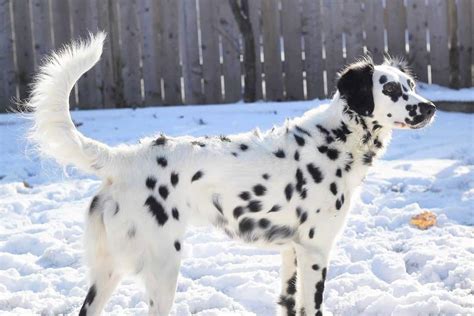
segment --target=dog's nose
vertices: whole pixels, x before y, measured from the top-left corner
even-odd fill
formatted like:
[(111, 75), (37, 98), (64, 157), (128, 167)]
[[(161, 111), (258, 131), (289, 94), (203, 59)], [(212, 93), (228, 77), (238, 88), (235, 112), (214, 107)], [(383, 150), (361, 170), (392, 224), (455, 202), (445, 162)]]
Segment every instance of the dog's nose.
[(433, 116), (436, 110), (436, 109), (435, 105), (431, 102), (423, 102), (418, 104), (419, 109), (422, 116), (429, 117)]

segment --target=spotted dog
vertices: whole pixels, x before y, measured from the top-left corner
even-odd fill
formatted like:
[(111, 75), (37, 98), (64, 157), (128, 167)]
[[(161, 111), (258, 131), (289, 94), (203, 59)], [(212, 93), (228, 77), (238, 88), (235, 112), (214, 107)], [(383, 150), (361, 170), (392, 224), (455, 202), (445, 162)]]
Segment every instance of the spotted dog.
[(387, 146), (394, 128), (415, 129), (429, 124), (434, 116), (435, 106), (416, 93), (415, 83), (405, 64), (392, 60), (376, 66), (369, 58), (349, 65), (340, 73), (335, 94), (329, 104), (309, 111), (301, 117), (286, 121), (283, 125), (264, 132), (257, 130), (236, 135), (213, 137), (170, 137), (163, 135), (141, 141), (138, 145), (111, 147), (83, 136), (75, 127), (69, 113), (68, 96), (76, 81), (99, 60), (105, 35), (100, 32), (85, 42), (72, 44), (51, 57), (40, 70), (29, 102), (34, 122), (31, 134), (41, 153), (54, 158), (61, 164), (71, 164), (102, 179), (102, 185), (89, 206), (85, 236), (86, 257), (90, 271), (90, 287), (79, 315), (98, 315), (123, 275), (134, 274), (142, 278), (148, 295), (150, 315), (168, 315), (172, 307), (179, 269), (184, 235), (188, 224), (211, 223), (229, 236), (257, 246), (279, 248), (282, 257), (280, 311), (284, 315), (323, 315), (323, 296), (330, 252), (345, 223), (354, 189), (362, 182), (369, 168)]

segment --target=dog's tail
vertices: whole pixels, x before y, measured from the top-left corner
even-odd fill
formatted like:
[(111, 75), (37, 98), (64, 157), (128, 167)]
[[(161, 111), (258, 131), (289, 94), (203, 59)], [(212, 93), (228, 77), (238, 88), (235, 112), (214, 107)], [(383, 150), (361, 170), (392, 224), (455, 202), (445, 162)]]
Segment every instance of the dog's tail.
[(38, 147), (40, 154), (54, 158), (58, 162), (63, 165), (71, 164), (86, 172), (101, 176), (101, 168), (110, 160), (112, 153), (111, 148), (104, 144), (86, 137), (77, 130), (71, 118), (69, 111), (69, 95), (75, 84), (83, 74), (91, 68), (99, 61), (102, 51), (103, 43), (106, 37), (105, 33), (100, 32), (95, 35), (90, 35), (89, 40), (75, 42), (52, 54), (40, 69), (32, 88), (31, 96), (26, 105), (32, 112), (33, 125), (29, 137)]

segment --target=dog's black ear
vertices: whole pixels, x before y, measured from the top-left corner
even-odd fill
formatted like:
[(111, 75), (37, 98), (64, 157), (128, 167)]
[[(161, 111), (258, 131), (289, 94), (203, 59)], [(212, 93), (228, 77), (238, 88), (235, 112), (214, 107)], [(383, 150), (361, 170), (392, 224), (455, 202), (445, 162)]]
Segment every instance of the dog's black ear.
[(342, 99), (346, 100), (348, 107), (352, 110), (361, 115), (367, 116), (372, 114), (374, 109), (373, 91), (373, 81), (372, 77), (374, 72), (374, 63), (369, 59), (354, 63), (345, 68), (339, 75), (337, 86), (339, 92)]

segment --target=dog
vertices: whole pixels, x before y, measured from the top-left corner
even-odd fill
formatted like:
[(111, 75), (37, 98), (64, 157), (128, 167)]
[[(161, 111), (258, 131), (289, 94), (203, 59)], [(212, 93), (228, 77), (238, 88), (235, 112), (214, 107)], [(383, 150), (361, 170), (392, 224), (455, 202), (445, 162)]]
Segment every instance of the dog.
[(189, 224), (211, 223), (229, 236), (257, 246), (268, 247), (282, 251), (280, 311), (281, 315), (322, 315), (324, 287), (330, 252), (346, 221), (352, 195), (363, 180), (373, 162), (382, 155), (390, 140), (393, 129), (413, 129), (422, 128), (432, 122), (436, 109), (433, 103), (417, 94), (414, 79), (406, 64), (391, 58), (376, 66), (369, 57), (344, 67), (338, 77), (337, 90), (329, 104), (306, 112), (303, 116), (286, 121), (283, 125), (264, 132), (257, 130), (236, 135), (213, 137), (170, 137), (163, 135), (143, 140), (138, 145), (111, 147), (84, 136), (77, 130), (70, 117), (68, 101), (70, 92), (80, 76), (97, 63), (101, 55), (105, 33), (97, 33), (86, 41), (73, 43), (50, 57), (40, 69), (28, 103), (34, 123), (30, 136), (42, 154), (53, 158), (63, 165), (73, 165), (85, 172), (98, 176), (102, 181), (102, 185), (90, 204), (85, 231), (85, 255), (90, 271), (90, 287), (79, 315), (99, 315), (123, 275), (135, 274), (143, 279), (149, 301), (149, 315), (168, 315), (173, 304), (180, 264), (184, 234)]

